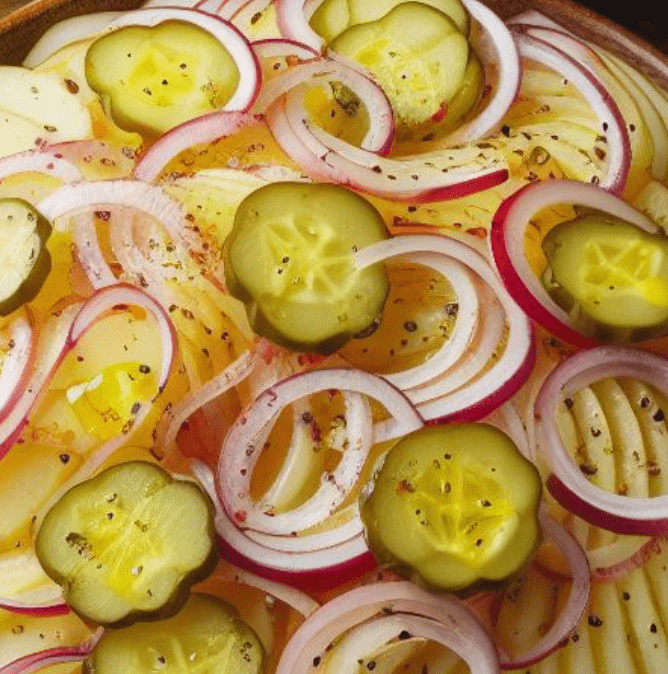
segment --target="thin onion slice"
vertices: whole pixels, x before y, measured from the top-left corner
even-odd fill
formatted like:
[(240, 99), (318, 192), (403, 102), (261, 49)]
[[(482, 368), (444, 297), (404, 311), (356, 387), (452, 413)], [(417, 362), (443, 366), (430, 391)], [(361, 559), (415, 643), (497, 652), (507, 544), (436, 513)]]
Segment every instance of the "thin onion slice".
[(569, 533), (545, 511), (541, 509), (539, 519), (544, 533), (555, 542), (563, 554), (571, 570), (572, 583), (567, 601), (556, 620), (547, 631), (528, 651), (513, 659), (503, 657), (500, 664), (501, 670), (512, 670), (528, 668), (539, 662), (566, 644), (570, 635), (577, 627), (589, 601), (591, 581), (587, 557), (581, 547)]
[(311, 615), (321, 605), (303, 592), (293, 587), (267, 579), (229, 564), (221, 564), (210, 578), (241, 584), (256, 588), (281, 601), (305, 617)]
[(513, 194), (502, 203), (493, 218), (490, 240), (494, 261), (506, 288), (526, 314), (559, 338), (576, 345), (586, 347), (598, 344), (596, 340), (577, 331), (569, 325), (570, 321), (569, 315), (551, 298), (530, 266), (524, 251), (525, 235), (532, 218), (542, 209), (559, 204), (575, 204), (592, 208), (611, 214), (635, 225), (644, 231), (654, 233), (659, 229), (645, 216), (620, 198), (599, 187), (575, 181), (565, 180), (550, 180), (528, 185)]
[(492, 62), (497, 69), (495, 86), (492, 96), (480, 113), (470, 121), (464, 124), (445, 139), (448, 144), (469, 142), (486, 136), (498, 126), (518, 94), (521, 77), (521, 67), (519, 53), (508, 29), (499, 16), (478, 0), (461, 0), (473, 19), (478, 22), (483, 32), (483, 39), (481, 45), (475, 45), (483, 62)]
[(158, 7), (139, 9), (124, 13), (108, 25), (107, 30), (115, 30), (127, 26), (155, 26), (163, 22), (173, 20), (186, 22), (197, 26), (212, 34), (228, 52), (238, 68), (240, 74), (238, 87), (230, 99), (221, 110), (246, 112), (251, 107), (260, 88), (261, 78), (260, 68), (254, 53), (244, 35), (234, 26), (218, 17), (198, 10), (179, 7)]
[[(219, 500), (214, 475), (208, 466), (198, 461), (191, 461), (191, 471), (206, 490), (217, 505), (216, 530), (220, 537), (219, 543), (222, 558), (235, 565), (266, 578), (296, 587), (318, 591), (331, 589), (362, 575), (376, 567), (376, 563), (364, 540), (361, 523), (352, 530), (344, 524), (340, 527), (335, 526), (319, 534), (305, 535), (296, 539), (305, 543), (304, 548), (285, 550), (279, 546), (273, 547), (267, 537), (254, 541), (232, 522)], [(279, 537), (270, 537), (278, 541), (286, 542), (293, 538)]]
[(308, 671), (327, 657), (328, 648), (349, 630), (372, 619), (380, 631), (386, 624), (378, 616), (390, 614), (405, 621), (405, 629), (415, 636), (433, 640), (451, 649), (466, 661), (472, 674), (492, 674), (498, 671), (499, 665), (496, 650), (487, 633), (467, 607), (451, 595), (433, 595), (408, 582), (400, 581), (373, 584), (354, 589), (328, 602), (309, 617), (293, 635), (284, 650), (275, 674), (291, 674)]
[(24, 316), (18, 316), (9, 326), (9, 337), (7, 351), (4, 357), (0, 374), (0, 422), (6, 417), (17, 402), (25, 387), (27, 379), (30, 375), (35, 356), (37, 336), (32, 312), (26, 307)]
[(286, 39), (268, 38), (252, 42), (251, 46), (257, 57), (261, 59), (274, 58), (285, 58), (294, 57), (302, 61), (306, 61), (320, 57), (319, 53), (310, 47), (302, 43), (292, 40)]
[(304, 10), (305, 0), (276, 0), (276, 8), (278, 25), (281, 35), (284, 37), (304, 44), (320, 53), (325, 49), (325, 41), (310, 26)]
[(75, 214), (73, 221), (73, 237), (77, 252), (77, 257), (91, 285), (95, 290), (115, 284), (117, 280), (110, 267), (107, 263), (101, 250), (98, 237), (93, 212)]
[(74, 182), (82, 179), (84, 174), (73, 164), (47, 148), (42, 148), (37, 150), (30, 150), (0, 158), (0, 180), (16, 174), (33, 172), (60, 179), (64, 182)]
[[(351, 429), (355, 427), (355, 435), (349, 437), (350, 443), (337, 469), (326, 476), (316, 495), (301, 507), (284, 514), (265, 513), (255, 507), (249, 496), (252, 474), (261, 450), (258, 439), (264, 429), (283, 408), (295, 401), (321, 391), (340, 390), (365, 394), (382, 402), (401, 427), (401, 435), (421, 427), (423, 422), (420, 416), (397, 389), (378, 377), (353, 370), (326, 369), (297, 374), (278, 383), (260, 395), (253, 405), (239, 417), (226, 436), (219, 460), (217, 476), (221, 500), (228, 514), (238, 526), (274, 534), (288, 535), (319, 523), (326, 518), (347, 495), (356, 482), (373, 441), (370, 410), (366, 409), (361, 415), (352, 412), (348, 421)], [(360, 421), (353, 423), (353, 418), (358, 416)]]
[(628, 497), (605, 491), (590, 482), (570, 457), (561, 439), (556, 424), (556, 415), (561, 401), (594, 382), (609, 378), (628, 377), (644, 381), (668, 396), (668, 360), (660, 356), (632, 348), (605, 346), (577, 353), (560, 364), (545, 381), (537, 397), (535, 410), (538, 448), (545, 457), (552, 472), (547, 481), (548, 490), (562, 506), (591, 524), (619, 534), (662, 535), (668, 531), (668, 495), (645, 498)]
[(606, 157), (606, 173), (600, 181), (601, 187), (615, 194), (621, 193), (625, 187), (631, 162), (631, 146), (624, 120), (618, 107), (600, 80), (586, 67), (570, 55), (551, 43), (528, 33), (526, 27), (514, 24), (511, 31), (521, 55), (553, 69), (578, 88), (600, 120), (600, 134), (606, 137), (608, 150)]
[[(471, 368), (472, 362), (464, 357), (458, 360), (452, 374), (435, 366), (431, 381), (410, 387), (404, 392), (416, 405), (417, 410), (429, 422), (461, 420), (478, 420), (490, 413), (513, 395), (529, 376), (534, 360), (533, 336), (530, 322), (508, 294), (487, 262), (476, 251), (464, 244), (444, 236), (426, 235), (407, 235), (395, 237), (362, 249), (355, 256), (358, 267), (362, 268), (399, 255), (420, 254), (423, 261), (431, 267), (438, 257), (455, 260), (469, 270), (491, 291), (502, 308), (509, 328), (507, 342), (502, 356), (486, 371), (479, 374), (488, 361), (475, 363), (476, 367)], [(459, 366), (468, 374), (463, 380), (457, 373)], [(487, 349), (487, 341), (483, 336), (482, 344)], [(495, 334), (489, 330), (489, 323), (486, 334)], [(399, 380), (399, 384), (413, 383)], [(467, 311), (466, 307), (460, 306), (460, 310)], [(385, 375), (392, 382), (392, 375)], [(498, 348), (498, 340), (493, 347)]]
[(276, 139), (286, 153), (294, 159), (292, 148), (275, 123), (275, 115), (285, 115), (292, 132), (312, 156), (312, 161), (302, 167), (308, 172), (313, 161), (322, 166), (319, 172), (342, 177), (339, 181), (357, 190), (391, 200), (415, 203), (428, 203), (460, 198), (499, 185), (507, 180), (509, 174), (503, 156), (487, 143), (458, 146), (432, 152), (398, 158), (384, 157), (354, 146), (326, 132), (298, 114), (298, 110), (278, 107), (273, 116), (268, 115), (267, 120)]
[(258, 124), (260, 120), (256, 116), (238, 112), (219, 111), (202, 116), (184, 123), (163, 134), (140, 159), (133, 174), (136, 179), (148, 183), (153, 182), (170, 162), (182, 152), (196, 145), (211, 143), (222, 138), (230, 136), (244, 128)]
[(342, 82), (354, 91), (368, 112), (370, 124), (360, 147), (374, 154), (386, 154), (391, 146), (394, 135), (393, 113), (389, 101), (381, 88), (367, 76), (338, 59), (313, 59), (304, 63), (296, 65), (269, 81), (263, 88), (255, 103), (254, 111), (263, 114), (281, 95), (292, 92), (293, 96), (287, 99), (288, 108), (292, 107), (297, 118), (307, 120), (309, 116), (305, 109), (303, 97), (307, 86), (315, 85), (319, 86), (334, 81)]
[(104, 628), (99, 627), (88, 639), (78, 646), (54, 648), (27, 655), (0, 668), (0, 674), (30, 674), (46, 667), (66, 663), (83, 661), (94, 648), (104, 632)]

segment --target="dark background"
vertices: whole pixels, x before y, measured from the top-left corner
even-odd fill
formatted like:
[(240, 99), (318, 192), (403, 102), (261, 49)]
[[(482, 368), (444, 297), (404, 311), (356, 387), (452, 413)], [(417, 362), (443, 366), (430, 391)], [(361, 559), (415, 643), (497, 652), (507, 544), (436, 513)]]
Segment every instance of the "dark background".
[(668, 6), (661, 1), (641, 0), (624, 1), (620, 0), (576, 0), (581, 4), (589, 7), (600, 14), (609, 18), (634, 32), (666, 53), (668, 53), (668, 24), (665, 19)]

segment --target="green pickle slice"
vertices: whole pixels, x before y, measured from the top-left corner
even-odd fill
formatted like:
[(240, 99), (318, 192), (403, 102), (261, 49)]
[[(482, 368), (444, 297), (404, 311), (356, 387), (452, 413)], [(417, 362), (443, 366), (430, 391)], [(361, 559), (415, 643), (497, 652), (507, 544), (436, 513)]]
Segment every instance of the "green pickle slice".
[(226, 283), (230, 293), (245, 302), (251, 324), (256, 332), (279, 344), (294, 349), (330, 353), (346, 343), (350, 338), (374, 325), (381, 315), (388, 291), (388, 280), (384, 265), (375, 265), (362, 271), (355, 270), (354, 252), (388, 237), (383, 218), (372, 205), (356, 193), (337, 185), (282, 182), (265, 186), (250, 194), (240, 205), (236, 213), (233, 228), (225, 243), (224, 252)]
[(159, 135), (184, 122), (223, 107), (231, 98), (238, 86), (240, 75), (237, 65), (225, 47), (208, 31), (186, 22), (170, 20), (153, 27), (128, 26), (100, 37), (88, 49), (85, 61), (86, 78), (91, 88), (100, 94), (113, 120), (123, 129), (138, 132), (150, 137)]
[(534, 465), (524, 457), (504, 433), (486, 423), (425, 428), (407, 436), (391, 449), (373, 484), (373, 490), (362, 503), (361, 512), (369, 545), (382, 565), (393, 567), (400, 574), (418, 581), (433, 589), (465, 593), (480, 588), (493, 589), (507, 584), (530, 560), (541, 539), (540, 527), (537, 516), (542, 490), (540, 475)]
[(20, 199), (9, 198), (0, 200), (0, 237), (3, 243), (0, 253), (0, 265), (2, 269), (0, 276), (0, 315), (5, 316), (34, 298), (39, 292), (51, 270), (51, 255), (45, 246), (52, 230), (50, 222), (31, 205)]
[(176, 616), (165, 620), (138, 624), (115, 630), (107, 630), (91, 653), (84, 662), (83, 674), (150, 674), (158, 671), (165, 674), (260, 674), (263, 668), (264, 654), (262, 646), (256, 634), (239, 617), (235, 609), (228, 604), (210, 595), (194, 593)]
[(62, 587), (67, 602), (78, 615), (100, 624), (128, 624), (136, 620), (154, 619), (172, 615), (184, 605), (192, 585), (209, 575), (217, 560), (214, 524), (214, 507), (209, 498), (195, 482), (174, 478), (161, 468), (151, 463), (137, 461), (115, 465), (70, 489), (48, 512), (39, 529), (35, 543), (36, 554), (46, 573)]
[[(325, 0), (315, 11), (310, 20), (311, 27), (329, 43), (351, 26), (378, 20), (400, 4), (404, 4), (405, 0), (375, 0), (371, 2), (367, 0)], [(467, 36), (469, 30), (470, 22), (468, 13), (461, 0), (424, 0), (421, 4), (432, 7), (446, 15), (454, 22), (460, 32)]]
[(543, 278), (546, 289), (559, 304), (568, 311), (572, 311), (574, 305), (599, 324), (615, 329), (644, 329), (662, 325), (668, 322), (668, 239), (662, 234), (650, 234), (627, 222), (602, 213), (591, 213), (557, 225), (544, 238), (542, 246), (549, 265)]
[(469, 45), (466, 37), (446, 14), (430, 6), (417, 2), (406, 2), (398, 5), (378, 20), (350, 26), (330, 44), (334, 51), (359, 63), (369, 70), (385, 92), (399, 121), (406, 124), (419, 124), (435, 116), (452, 100), (464, 81), (469, 55)]

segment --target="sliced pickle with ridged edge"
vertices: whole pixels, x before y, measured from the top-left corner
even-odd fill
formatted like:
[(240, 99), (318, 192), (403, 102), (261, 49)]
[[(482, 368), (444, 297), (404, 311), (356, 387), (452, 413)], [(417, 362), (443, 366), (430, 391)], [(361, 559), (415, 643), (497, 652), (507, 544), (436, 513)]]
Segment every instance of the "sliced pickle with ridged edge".
[(329, 353), (342, 346), (353, 336), (377, 324), (383, 309), (389, 286), (385, 265), (375, 265), (362, 271), (356, 271), (353, 255), (356, 251), (386, 238), (388, 234), (382, 217), (370, 203), (356, 193), (337, 185), (282, 182), (267, 185), (250, 194), (237, 209), (233, 228), (224, 245), (225, 274), (228, 292), (244, 302), (251, 324), (256, 332), (281, 345), (299, 350)]
[(115, 630), (107, 630), (83, 664), (83, 674), (151, 674), (158, 671), (164, 674), (260, 674), (263, 668), (264, 654), (261, 643), (251, 628), (242, 621), (233, 607), (211, 595), (193, 593), (181, 611), (175, 616), (165, 620), (135, 625)]
[(51, 223), (32, 206), (27, 202), (20, 199), (0, 199), (0, 237), (2, 241), (2, 250), (0, 256), (0, 315), (7, 315), (35, 297), (43, 285), (51, 269), (51, 256), (45, 245), (52, 231)]
[(102, 36), (91, 45), (86, 54), (85, 67), (86, 78), (91, 88), (99, 94), (116, 124), (127, 131), (136, 131), (150, 137), (161, 134), (182, 123), (220, 108), (232, 97), (238, 85), (240, 74), (236, 64), (227, 50), (211, 33), (195, 25), (181, 21), (170, 20), (153, 27), (127, 26)]
[[(310, 20), (311, 27), (326, 40), (329, 44), (345, 30), (354, 25), (378, 20), (406, 0), (375, 0), (371, 2), (367, 0), (325, 0), (316, 10)], [(470, 24), (469, 15), (461, 0), (423, 0), (422, 4), (432, 7), (448, 16), (464, 35), (468, 35)]]
[(48, 511), (40, 527), (35, 542), (36, 554), (46, 573), (62, 587), (67, 604), (80, 616), (100, 624), (119, 625), (171, 616), (184, 605), (192, 585), (210, 574), (217, 560), (214, 525), (214, 508), (210, 499), (195, 482), (175, 478), (158, 466), (146, 462), (136, 461), (116, 465), (73, 487)]
[(339, 35), (330, 45), (334, 51), (359, 63), (371, 72), (386, 94), (399, 121), (405, 124), (419, 124), (435, 116), (448, 105), (462, 85), (469, 57), (469, 45), (467, 39), (448, 16), (430, 6), (417, 2), (406, 2), (398, 5), (379, 20), (352, 26)]
[(393, 568), (397, 573), (434, 589), (467, 594), (480, 588), (493, 589), (505, 586), (520, 572), (531, 558), (541, 539), (541, 531), (537, 517), (542, 491), (541, 478), (535, 466), (522, 455), (510, 438), (496, 428), (486, 424), (463, 424), (425, 428), (407, 436), (391, 449), (373, 484), (373, 489), (363, 500), (361, 511), (368, 543), (381, 565)]
[(665, 327), (668, 322), (668, 238), (663, 234), (650, 234), (630, 223), (603, 213), (588, 213), (558, 225), (545, 236), (542, 246), (549, 265), (543, 278), (546, 289), (565, 310), (572, 311), (575, 305), (600, 326), (601, 337), (621, 341), (626, 333), (633, 339), (633, 331)]

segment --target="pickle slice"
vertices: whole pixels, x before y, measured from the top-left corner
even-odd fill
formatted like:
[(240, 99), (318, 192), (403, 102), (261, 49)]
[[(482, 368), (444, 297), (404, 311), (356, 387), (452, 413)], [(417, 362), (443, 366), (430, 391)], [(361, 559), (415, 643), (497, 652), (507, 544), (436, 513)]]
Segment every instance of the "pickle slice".
[(154, 27), (127, 26), (97, 39), (87, 51), (85, 66), (87, 80), (91, 88), (101, 95), (113, 119), (121, 128), (151, 136), (158, 135), (186, 121), (223, 107), (236, 91), (240, 76), (238, 67), (225, 47), (210, 32), (191, 24), (180, 21), (167, 21)]
[(90, 655), (84, 661), (83, 674), (152, 674), (158, 671), (165, 674), (258, 674), (262, 671), (264, 656), (262, 645), (254, 632), (239, 617), (233, 607), (213, 596), (194, 593), (177, 615), (166, 620), (134, 625), (119, 629), (106, 631)]
[(388, 97), (399, 121), (408, 124), (418, 124), (436, 115), (456, 94), (463, 82), (469, 57), (469, 45), (467, 39), (448, 16), (430, 6), (417, 2), (408, 2), (396, 6), (385, 16), (375, 21), (352, 26), (339, 35), (330, 45), (334, 51), (358, 62), (372, 73)]
[(212, 570), (216, 560), (213, 505), (207, 495), (193, 482), (173, 478), (161, 468), (149, 463), (136, 461), (116, 465), (69, 490), (45, 516), (35, 541), (36, 554), (46, 573), (62, 587), (67, 602), (80, 616), (101, 624), (122, 624), (172, 615), (182, 607), (192, 584), (206, 577)]
[(423, 429), (403, 438), (390, 452), (376, 479), (372, 492), (362, 505), (361, 512), (369, 544), (381, 564), (394, 567), (399, 574), (414, 578), (433, 588), (464, 593), (479, 588), (496, 588), (509, 582), (528, 562), (540, 541), (540, 528), (537, 517), (542, 491), (540, 475), (531, 462), (524, 458), (511, 440), (499, 430), (486, 424), (464, 424)]
[(229, 292), (245, 302), (251, 324), (257, 333), (289, 348), (327, 353), (339, 348), (353, 336), (375, 324), (382, 312), (388, 289), (388, 280), (384, 266), (376, 265), (359, 272), (355, 268), (353, 253), (388, 236), (382, 217), (370, 203), (355, 193), (337, 185), (293, 183), (286, 182), (267, 185), (255, 191), (241, 203), (236, 213), (233, 228), (224, 246), (226, 280)]
[(548, 291), (569, 312), (575, 303), (590, 317), (600, 324), (614, 328), (642, 329), (662, 325), (668, 321), (668, 239), (662, 234), (649, 234), (632, 224), (602, 213), (591, 213), (557, 225), (547, 235), (541, 244), (550, 266), (545, 278)]
[[(375, 21), (381, 18), (405, 0), (375, 0), (371, 2), (367, 0), (325, 0), (318, 7), (311, 18), (310, 23), (311, 27), (326, 40), (329, 44), (345, 30), (354, 25)], [(455, 24), (461, 33), (467, 35), (469, 31), (470, 21), (468, 13), (461, 0), (423, 0), (420, 4), (430, 6), (448, 16)]]
[(0, 254), (0, 265), (2, 269), (0, 276), (0, 315), (5, 316), (34, 298), (40, 290), (51, 270), (51, 256), (46, 247), (47, 240), (51, 234), (51, 224), (42, 214), (37, 212), (29, 203), (20, 199), (0, 199), (0, 238), (2, 238), (2, 250)]

